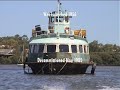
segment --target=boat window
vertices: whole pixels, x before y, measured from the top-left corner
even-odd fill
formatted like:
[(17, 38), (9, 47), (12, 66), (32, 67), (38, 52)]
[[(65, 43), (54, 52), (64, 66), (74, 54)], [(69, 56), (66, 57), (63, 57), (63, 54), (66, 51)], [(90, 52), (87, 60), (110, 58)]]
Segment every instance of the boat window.
[(84, 53), (88, 52), (86, 50), (86, 45), (84, 45)]
[(69, 52), (69, 46), (67, 45), (59, 45), (59, 51), (62, 52)]
[(51, 19), (49, 16), (49, 22), (50, 24)]
[(34, 53), (38, 53), (38, 45), (34, 45)]
[[(63, 22), (64, 18), (60, 16), (59, 18), (59, 22)], [(56, 22), (58, 22), (58, 17), (56, 17)]]
[(73, 53), (77, 53), (77, 46), (75, 45), (71, 45), (71, 48)]
[(82, 45), (79, 45), (79, 52), (82, 53), (83, 53), (83, 50)]
[(89, 46), (87, 46), (87, 53), (89, 53)]
[(64, 18), (63, 17), (59, 17), (59, 22), (63, 22)]
[(34, 45), (30, 45), (30, 53), (33, 53), (34, 47)]
[(43, 52), (44, 48), (44, 45), (39, 45), (39, 52), (38, 50), (39, 53)]
[(56, 52), (56, 45), (47, 45), (47, 52)]
[(66, 16), (65, 19), (65, 20), (67, 23), (69, 19), (68, 18), (70, 17)]
[(31, 51), (32, 45), (29, 45), (29, 51), (31, 54)]
[(51, 22), (54, 22), (54, 17), (51, 17)]

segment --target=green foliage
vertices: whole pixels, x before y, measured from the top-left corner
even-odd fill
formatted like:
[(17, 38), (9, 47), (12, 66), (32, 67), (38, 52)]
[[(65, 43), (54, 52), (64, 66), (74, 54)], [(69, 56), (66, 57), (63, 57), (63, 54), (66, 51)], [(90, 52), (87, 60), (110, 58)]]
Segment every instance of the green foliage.
[(27, 35), (19, 36), (21, 35), (16, 34), (15, 36), (11, 36), (7, 37), (9, 36), (5, 37), (0, 37), (0, 45), (4, 45), (6, 46), (1, 49), (14, 49), (14, 50), (13, 54), (15, 55), (8, 57), (0, 57), (0, 64), (17, 64), (18, 63), (18, 59), (20, 58), (22, 51), (20, 50), (23, 46), (24, 44), (24, 49), (28, 49), (28, 43), (29, 37), (28, 39)]
[(99, 45), (98, 41), (94, 41), (89, 44), (90, 49), (90, 53), (91, 59), (92, 60), (95, 62), (99, 65), (120, 65), (120, 46), (110, 44), (106, 44), (104, 45), (100, 43)]
[[(120, 46), (110, 44), (106, 44), (104, 45), (95, 40), (96, 41), (91, 42), (89, 45), (90, 50), (90, 54), (91, 60), (92, 60), (98, 64), (96, 65), (120, 65)], [(24, 49), (28, 49), (28, 43), (29, 37), (28, 39), (27, 35), (25, 35), (21, 36), (17, 34), (14, 36), (4, 37), (0, 37), (0, 45), (7, 45), (3, 48), (8, 49), (14, 49), (14, 53), (13, 51), (14, 56), (6, 57), (0, 57), (0, 64), (17, 64), (20, 58), (22, 52), (22, 48), (24, 44)]]
[(99, 65), (102, 65), (103, 62), (101, 57), (99, 57), (101, 56), (96, 53), (90, 53), (90, 59), (95, 62)]

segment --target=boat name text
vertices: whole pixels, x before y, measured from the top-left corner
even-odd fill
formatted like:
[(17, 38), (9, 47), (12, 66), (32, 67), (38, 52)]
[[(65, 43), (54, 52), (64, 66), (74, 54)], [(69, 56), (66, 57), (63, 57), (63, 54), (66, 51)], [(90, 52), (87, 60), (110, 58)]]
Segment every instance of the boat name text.
[(53, 59), (54, 58), (49, 59), (45, 59), (37, 58), (37, 62), (72, 62), (70, 63), (75, 62), (82, 62), (83, 61), (82, 58), (76, 58), (72, 59), (68, 58), (58, 59), (57, 58)]
[(47, 12), (43, 12), (43, 15), (46, 16), (76, 16), (76, 12), (67, 12), (63, 13), (61, 12), (58, 14), (54, 14)]

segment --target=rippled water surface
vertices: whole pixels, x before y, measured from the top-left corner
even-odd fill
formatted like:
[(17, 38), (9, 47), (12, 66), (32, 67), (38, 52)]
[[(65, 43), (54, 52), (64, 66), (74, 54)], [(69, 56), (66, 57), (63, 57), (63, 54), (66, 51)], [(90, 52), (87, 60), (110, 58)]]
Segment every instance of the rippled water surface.
[(0, 65), (0, 90), (9, 90), (7, 89), (14, 90), (120, 90), (120, 66), (102, 66), (97, 66), (95, 75), (89, 75), (91, 67), (88, 68), (87, 73), (89, 74), (75, 75), (42, 75), (24, 74), (24, 73), (21, 66), (13, 65)]

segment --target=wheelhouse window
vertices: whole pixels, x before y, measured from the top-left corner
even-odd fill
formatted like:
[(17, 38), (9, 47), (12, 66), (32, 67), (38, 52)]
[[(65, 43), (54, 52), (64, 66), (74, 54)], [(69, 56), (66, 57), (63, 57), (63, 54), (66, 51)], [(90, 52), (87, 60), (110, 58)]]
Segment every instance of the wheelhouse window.
[(69, 17), (67, 15), (65, 18), (66, 23), (67, 22), (69, 21)]
[(51, 21), (50, 17), (49, 16), (49, 25)]
[(75, 45), (71, 45), (71, 48), (73, 53), (77, 53), (77, 46)]
[(63, 17), (59, 17), (59, 22), (63, 22), (64, 18)]
[(59, 51), (62, 52), (69, 52), (69, 46), (67, 45), (59, 45)]
[[(59, 17), (59, 22), (63, 22), (64, 21), (64, 17), (62, 16)], [(58, 17), (56, 17), (56, 22), (58, 22)]]
[(82, 53), (83, 53), (83, 50), (82, 45), (79, 45), (79, 52)]
[(56, 52), (56, 45), (47, 45), (47, 52)]
[(54, 22), (54, 17), (51, 17), (51, 22)]
[(44, 43), (43, 45), (39, 45), (39, 49), (38, 52), (41, 53), (43, 52), (44, 48)]

